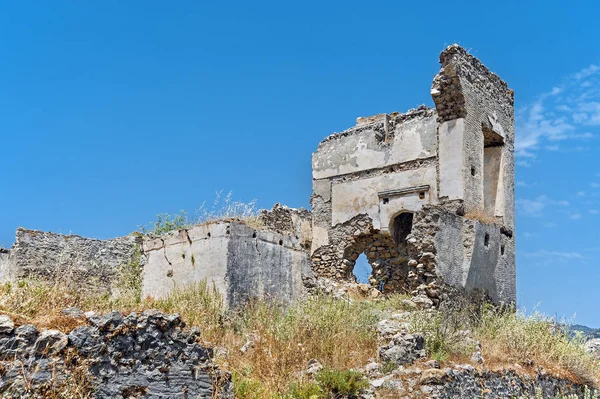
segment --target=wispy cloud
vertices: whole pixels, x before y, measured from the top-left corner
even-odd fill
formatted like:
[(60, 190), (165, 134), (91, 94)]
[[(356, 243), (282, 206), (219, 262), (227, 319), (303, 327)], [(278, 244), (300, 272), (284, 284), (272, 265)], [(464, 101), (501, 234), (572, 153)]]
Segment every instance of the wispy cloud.
[(596, 209), (590, 209), (588, 212), (591, 214), (596, 215), (600, 213), (600, 211)]
[[(516, 136), (515, 150), (517, 155), (522, 158), (535, 158), (535, 151), (543, 148), (550, 151), (558, 151), (563, 149), (561, 143), (567, 140), (589, 140), (599, 137), (600, 117), (600, 64), (593, 64), (566, 78), (562, 84), (541, 95), (531, 104), (517, 111)], [(522, 159), (516, 162), (522, 166), (528, 166), (529, 161)], [(581, 145), (576, 147), (579, 152), (588, 148)]]
[(565, 200), (554, 200), (550, 198), (545, 195), (542, 195), (534, 199), (520, 199), (516, 200), (516, 205), (519, 212), (526, 215), (533, 216), (541, 216), (544, 209), (549, 205), (565, 207), (569, 206), (571, 204)]
[(556, 251), (540, 250), (535, 252), (526, 252), (524, 255), (531, 258), (540, 258), (544, 259), (548, 261), (559, 259), (563, 260), (570, 259), (583, 259), (584, 257), (580, 252), (572, 251)]

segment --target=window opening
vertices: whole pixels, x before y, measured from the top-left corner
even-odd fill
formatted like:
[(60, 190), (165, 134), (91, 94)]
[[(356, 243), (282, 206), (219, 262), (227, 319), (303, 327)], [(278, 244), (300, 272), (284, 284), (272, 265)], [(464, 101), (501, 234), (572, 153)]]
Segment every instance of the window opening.
[(363, 284), (369, 284), (369, 278), (373, 272), (372, 266), (370, 265), (366, 256), (364, 253), (361, 253), (357, 259), (353, 270), (353, 274), (357, 282)]

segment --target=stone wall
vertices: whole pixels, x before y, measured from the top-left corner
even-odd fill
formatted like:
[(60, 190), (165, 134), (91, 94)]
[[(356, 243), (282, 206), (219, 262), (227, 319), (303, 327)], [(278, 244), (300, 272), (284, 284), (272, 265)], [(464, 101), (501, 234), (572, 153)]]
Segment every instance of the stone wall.
[(106, 240), (91, 239), (75, 235), (64, 235), (20, 228), (16, 231), (16, 239), (8, 254), (3, 252), (0, 256), (0, 280), (5, 280), (28, 278), (52, 279), (57, 278), (78, 282), (92, 288), (97, 288), (111, 292), (115, 287), (119, 267), (129, 264), (134, 259), (140, 261), (140, 253), (141, 235), (133, 235)]
[(193, 329), (188, 331), (178, 315), (168, 315), (155, 311), (146, 311), (139, 315), (133, 313), (124, 317), (117, 311), (102, 317), (91, 315), (86, 316), (80, 311), (75, 310), (69, 315), (84, 325), (75, 328), (68, 335), (56, 330), (38, 331), (34, 325), (23, 325), (16, 327), (8, 317), (0, 315), (0, 396), (4, 398), (38, 398), (53, 397), (59, 393), (65, 397), (88, 397), (83, 395), (90, 394), (95, 398), (148, 398), (153, 397), (176, 398), (233, 398), (231, 379), (229, 374), (218, 369), (212, 362), (213, 352), (199, 343), (199, 332)]
[(301, 296), (303, 291), (302, 278), (311, 272), (308, 263), (308, 252), (303, 248), (306, 244), (300, 232), (296, 233), (294, 225), (281, 226), (280, 232), (263, 228), (255, 229), (240, 221), (232, 220), (208, 223), (172, 232), (156, 238), (148, 237), (144, 239), (143, 248), (147, 259), (144, 269), (142, 288), (142, 296), (162, 297), (166, 295), (176, 286), (182, 287), (188, 284), (204, 280), (216, 287), (224, 296), (228, 305), (233, 307), (253, 298), (271, 299), (276, 301), (289, 302)]
[[(452, 44), (440, 54), (441, 71), (434, 79), (431, 92), (437, 110), (440, 136), (440, 190), (440, 196), (448, 195), (450, 200), (456, 191), (456, 183), (460, 184), (460, 198), (464, 201), (465, 211), (485, 209), (485, 150), (496, 148), (500, 153), (496, 170), (501, 172), (497, 182), (496, 202), (493, 208), (488, 210), (492, 216), (499, 216), (499, 222), (510, 230), (514, 230), (514, 92), (508, 88), (506, 83), (460, 46)], [(442, 145), (442, 138), (447, 138), (446, 142), (447, 146)]]
[(412, 232), (408, 238), (411, 257), (409, 264), (409, 279), (412, 290), (421, 287), (420, 291), (435, 292), (432, 286), (436, 288), (445, 283), (463, 289), (467, 292), (482, 291), (496, 303), (511, 303), (516, 302), (514, 258), (515, 254), (514, 243), (498, 225), (469, 219), (451, 212), (442, 206), (426, 206), (423, 211), (415, 214)]
[(424, 371), (421, 375), (421, 382), (420, 391), (425, 397), (438, 399), (467, 398), (503, 399), (508, 398), (558, 398), (570, 395), (583, 399), (586, 391), (593, 395), (593, 388), (588, 388), (565, 379), (557, 378), (543, 372), (539, 372), (533, 377), (522, 375), (513, 370), (494, 371), (484, 370), (480, 371), (469, 365), (451, 369), (439, 370), (435, 369)]

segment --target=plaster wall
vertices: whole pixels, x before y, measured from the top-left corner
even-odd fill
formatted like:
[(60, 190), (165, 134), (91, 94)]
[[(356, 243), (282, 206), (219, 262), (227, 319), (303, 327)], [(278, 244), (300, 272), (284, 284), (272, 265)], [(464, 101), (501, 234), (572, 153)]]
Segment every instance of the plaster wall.
[[(436, 169), (434, 165), (430, 167), (381, 175), (375, 177), (333, 184), (332, 191), (332, 226), (341, 223), (347, 222), (359, 213), (366, 213), (373, 221), (373, 225), (375, 229), (387, 228), (389, 222), (387, 218), (402, 210), (416, 211), (433, 199), (437, 198), (436, 187)], [(391, 197), (388, 204), (383, 204), (378, 193), (403, 188), (414, 187), (428, 185), (427, 198), (419, 199), (419, 193), (410, 193), (403, 196)], [(383, 218), (381, 212), (383, 208)]]
[(287, 303), (291, 302), (301, 296), (303, 292), (303, 276), (310, 275), (311, 271), (308, 262), (308, 253), (301, 248), (301, 240), (296, 236), (279, 234), (271, 231), (256, 231), (243, 224), (232, 224), (231, 229), (231, 238), (228, 246), (227, 267), (227, 296), (229, 305), (233, 307), (240, 305), (251, 299), (258, 298)]
[(147, 257), (144, 273), (142, 291), (142, 296), (162, 297), (168, 294), (177, 286), (182, 287), (194, 282), (205, 280), (216, 287), (226, 300), (228, 306), (235, 307), (252, 298), (270, 299), (282, 302), (291, 302), (303, 293), (302, 276), (310, 273), (307, 253), (303, 248), (302, 237), (291, 234), (284, 234), (269, 230), (255, 230), (240, 222), (226, 221), (195, 226), (189, 229), (170, 233), (158, 239), (148, 239), (144, 241), (144, 251)]
[(313, 155), (313, 179), (323, 179), (373, 169), (423, 158), (427, 158), (436, 155), (436, 124), (434, 115), (430, 115), (423, 117), (416, 117), (386, 128), (391, 130), (386, 133), (383, 121), (378, 121), (365, 125), (354, 127), (342, 133), (331, 136), (320, 144), (318, 150)]
[(8, 250), (6, 250), (2, 248), (0, 248), (0, 282), (2, 282), (9, 281), (11, 277), (10, 276), (11, 269), (10, 264), (9, 254)]
[(159, 238), (145, 238), (143, 244), (143, 249), (147, 259), (144, 269), (142, 288), (142, 298), (147, 296), (158, 298), (166, 296), (177, 286), (183, 287), (187, 284), (204, 280), (216, 287), (222, 293), (226, 292), (227, 259), (229, 238), (228, 233), (229, 224), (223, 223), (210, 223), (183, 230), (175, 231)]
[(502, 173), (502, 146), (497, 146), (493, 147), (484, 148), (484, 175), (483, 186), (484, 208), (490, 215), (497, 216), (503, 216), (504, 212), (503, 199), (504, 195)]
[(502, 216), (501, 224), (514, 231), (514, 94), (502, 80), (488, 69), (482, 63), (459, 46), (453, 45), (444, 50), (440, 56), (442, 67), (439, 74), (435, 76), (431, 91), (438, 115), (438, 124), (464, 118), (464, 129), (462, 150), (464, 166), (462, 176), (464, 191), (463, 196), (465, 211), (484, 209), (484, 140), (484, 129), (501, 138), (501, 168), (498, 183), (500, 200), (494, 207), (493, 213)]
[(440, 123), (439, 130), (439, 197), (450, 200), (462, 199), (465, 191), (464, 181), (461, 177), (465, 175), (465, 165), (463, 149), (464, 145), (464, 139), (465, 121), (463, 117), (455, 120)]
[(516, 301), (514, 263), (514, 248), (513, 241), (504, 236), (497, 225), (466, 219), (456, 215), (447, 213), (441, 215), (434, 240), (436, 252), (436, 274), (442, 278), (445, 282), (455, 287), (464, 288), (467, 292), (482, 291), (489, 295), (495, 303), (511, 303)]

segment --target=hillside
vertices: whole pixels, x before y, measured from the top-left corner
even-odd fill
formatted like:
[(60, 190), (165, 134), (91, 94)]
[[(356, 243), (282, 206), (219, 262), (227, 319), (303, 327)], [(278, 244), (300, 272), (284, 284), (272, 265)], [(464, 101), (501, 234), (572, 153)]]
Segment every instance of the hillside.
[[(82, 292), (76, 286), (57, 282), (50, 284), (30, 280), (3, 284), (0, 291), (0, 332), (6, 339), (0, 341), (4, 353), (13, 353), (17, 357), (5, 356), (1, 363), (0, 391), (5, 398), (29, 397), (68, 398), (108, 398), (118, 394), (131, 398), (148, 398), (193, 391), (201, 398), (277, 399), (406, 398), (439, 397), (532, 398), (537, 397), (580, 398), (600, 380), (600, 363), (583, 350), (581, 342), (556, 329), (553, 321), (541, 315), (527, 316), (513, 310), (506, 311), (457, 299), (435, 311), (428, 303), (397, 294), (375, 299), (364, 298), (365, 287), (357, 284), (336, 287), (328, 293), (316, 293), (286, 308), (260, 300), (235, 313), (225, 308), (222, 296), (205, 282), (178, 289), (161, 300), (141, 299), (135, 285), (115, 298)], [(24, 363), (18, 360), (22, 355), (30, 359)], [(196, 370), (194, 375), (185, 372), (191, 367)]]
[(587, 338), (592, 339), (596, 338), (600, 338), (600, 329), (596, 329), (581, 325), (576, 324), (571, 326), (571, 330), (580, 332)]

